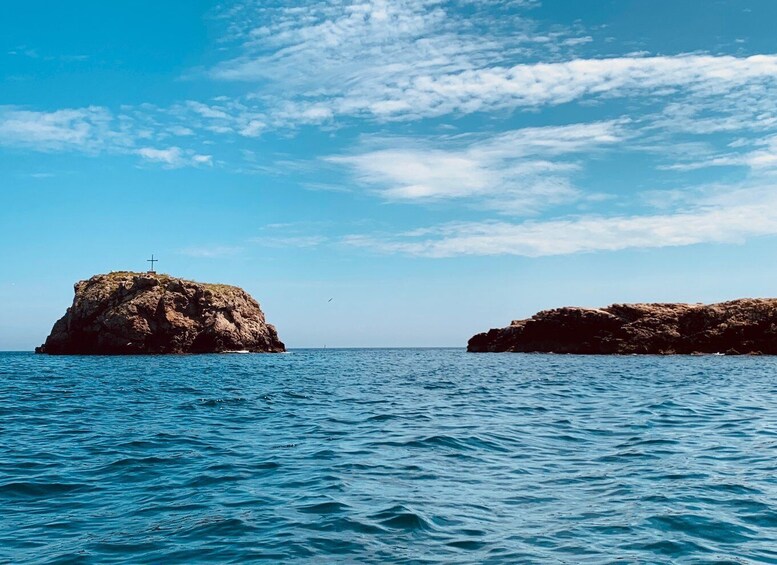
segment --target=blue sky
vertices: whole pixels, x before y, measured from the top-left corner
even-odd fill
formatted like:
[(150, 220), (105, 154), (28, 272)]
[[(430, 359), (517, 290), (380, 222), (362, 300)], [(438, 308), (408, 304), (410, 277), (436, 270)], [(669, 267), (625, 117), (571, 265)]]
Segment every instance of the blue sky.
[(777, 227), (777, 4), (770, 0), (589, 0), (412, 0), (353, 2), (18, 2), (0, 20), (0, 349), (29, 349), (41, 343), (72, 299), (72, 283), (109, 270), (144, 270), (151, 252), (160, 258), (158, 270), (191, 279), (236, 284), (254, 294), (288, 346), (463, 346), (472, 334), (551, 307), (633, 301), (713, 301), (775, 294)]

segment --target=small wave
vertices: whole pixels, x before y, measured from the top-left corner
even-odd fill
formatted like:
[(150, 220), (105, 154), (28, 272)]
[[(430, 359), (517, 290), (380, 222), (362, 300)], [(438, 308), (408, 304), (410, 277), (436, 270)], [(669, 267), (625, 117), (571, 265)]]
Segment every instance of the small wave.
[(739, 483), (720, 482), (716, 483), (712, 483), (705, 485), (705, 490), (726, 493), (745, 495), (761, 495), (765, 494), (761, 490)]
[(125, 457), (111, 462), (98, 469), (98, 472), (103, 472), (121, 469), (137, 467), (143, 468), (157, 465), (170, 463), (176, 458), (172, 457), (146, 456), (148, 457)]
[(753, 526), (760, 528), (764, 528), (777, 529), (777, 511), (771, 509), (767, 509), (759, 513), (753, 514), (739, 514), (739, 518), (743, 521)]
[(495, 442), (491, 441), (475, 436), (459, 437), (438, 434), (401, 442), (402, 441), (396, 441), (377, 442), (378, 445), (387, 445), (399, 447), (418, 448), (446, 448), (461, 451), (474, 451), (484, 449), (488, 451), (508, 452), (509, 450)]
[(215, 516), (202, 519), (179, 533), (184, 537), (193, 539), (210, 538), (234, 537), (254, 531), (256, 528), (240, 518), (232, 517), (228, 518), (220, 516)]
[(281, 467), (281, 463), (273, 461), (264, 461), (262, 462), (254, 463), (249, 466), (251, 470), (258, 471), (273, 471), (278, 469)]
[[(148, 358), (74, 358), (33, 356), (0, 383), (0, 561), (28, 562), (44, 559), (161, 563), (241, 562), (268, 557), (275, 562), (472, 563), (603, 563), (618, 559), (634, 563), (769, 562), (775, 561), (774, 453), (777, 448), (777, 357), (746, 360), (748, 364), (660, 358), (499, 355), (480, 357), (457, 351), (361, 351), (319, 354), (308, 350), (293, 357), (253, 356), (191, 356)], [(39, 377), (45, 367), (55, 367), (68, 381), (52, 382)], [(1, 352), (0, 372), (9, 370)]]
[(371, 416), (365, 420), (368, 422), (382, 422), (392, 420), (399, 418), (399, 416), (394, 414), (382, 413), (384, 414), (379, 414)]
[(646, 475), (644, 479), (650, 480), (659, 481), (701, 481), (706, 479), (710, 476), (705, 473), (692, 473), (694, 472), (680, 473), (677, 472), (673, 473), (662, 473), (655, 475)]
[(731, 522), (726, 522), (694, 514), (668, 514), (650, 517), (647, 522), (652, 527), (664, 533), (679, 532), (694, 538), (699, 538), (711, 541), (726, 543), (741, 543), (751, 539), (754, 533), (751, 529)]
[(201, 398), (198, 403), (200, 406), (213, 407), (218, 407), (234, 405), (239, 405), (248, 402), (247, 398), (239, 397), (233, 397), (231, 398)]
[(623, 462), (624, 460), (643, 459), (655, 459), (659, 458), (658, 454), (645, 452), (640, 450), (628, 449), (616, 453), (603, 456), (597, 459), (597, 461), (608, 463)]
[(154, 515), (161, 514), (163, 515), (171, 512), (180, 513), (185, 512), (190, 513), (206, 511), (207, 509), (207, 505), (202, 503), (179, 502), (177, 503), (170, 503), (162, 504), (156, 503), (141, 507), (133, 513), (137, 515)]
[(91, 488), (88, 485), (77, 483), (43, 482), (11, 482), (0, 485), (0, 498), (35, 498), (56, 496), (63, 495)]
[(706, 547), (688, 540), (679, 541), (673, 540), (661, 540), (652, 542), (626, 544), (625, 549), (642, 551), (652, 555), (660, 555), (674, 558), (678, 558), (686, 556), (705, 554), (711, 551)]
[(298, 511), (310, 514), (332, 514), (346, 512), (351, 508), (349, 506), (343, 503), (334, 501), (319, 503), (298, 508)]
[(284, 396), (291, 399), (296, 399), (307, 400), (311, 398), (312, 397), (308, 394), (300, 393), (293, 391), (283, 391), (283, 396)]
[(320, 532), (355, 532), (360, 534), (377, 535), (385, 534), (388, 530), (378, 525), (372, 524), (346, 516), (341, 516), (335, 514), (324, 517), (321, 514), (315, 521), (299, 525), (303, 528)]
[(235, 483), (244, 480), (249, 477), (242, 475), (214, 474), (204, 474), (193, 478), (186, 483), (186, 486), (192, 488), (198, 488), (225, 483)]
[(369, 517), (383, 526), (388, 528), (412, 531), (418, 530), (423, 531), (431, 531), (435, 529), (429, 521), (419, 514), (401, 505), (397, 505), (373, 515)]
[(651, 438), (633, 437), (615, 447), (621, 449), (625, 448), (641, 446), (649, 446), (653, 447), (660, 446), (670, 446), (679, 444), (679, 441), (674, 439), (658, 438)]
[(445, 543), (449, 546), (460, 549), (471, 551), (477, 550), (483, 548), (486, 544), (486, 542), (474, 540), (456, 540)]

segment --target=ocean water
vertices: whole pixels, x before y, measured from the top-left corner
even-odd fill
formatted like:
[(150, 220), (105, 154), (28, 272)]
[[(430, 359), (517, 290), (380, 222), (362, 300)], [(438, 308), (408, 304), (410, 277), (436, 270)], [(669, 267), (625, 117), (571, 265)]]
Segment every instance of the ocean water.
[(0, 563), (182, 563), (251, 561), (333, 563), (777, 563), (777, 359), (770, 357), (601, 357), (507, 354), (470, 354), (454, 349), (356, 350), (296, 350), (286, 355), (234, 355), (119, 357), (47, 357), (23, 353), (0, 354)]

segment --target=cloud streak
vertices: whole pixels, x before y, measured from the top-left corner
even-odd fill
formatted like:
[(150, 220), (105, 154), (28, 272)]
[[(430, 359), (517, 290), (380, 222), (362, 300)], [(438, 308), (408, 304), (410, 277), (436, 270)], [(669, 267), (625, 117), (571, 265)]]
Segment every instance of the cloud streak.
[(355, 116), (389, 119), (413, 117), (407, 106), (414, 104), (419, 116), (433, 115), (439, 100), (421, 100), (425, 95), (412, 92), (416, 83), (505, 64), (512, 59), (575, 53), (577, 47), (591, 40), (568, 30), (538, 33), (534, 23), (523, 15), (528, 2), (472, 4), (465, 17), (456, 11), (456, 3), (433, 0), (367, 0), (356, 2), (305, 2), (294, 7), (267, 7), (262, 3), (245, 3), (238, 19), (235, 10), (228, 12), (235, 21), (230, 28), (231, 38), (240, 44), (241, 55), (222, 62), (209, 70), (208, 75), (215, 80), (242, 82), (256, 87), (254, 95), (247, 97), (265, 108), (269, 120), (286, 124), (301, 123), (321, 123), (338, 117)]
[(216, 80), (244, 82), (257, 87), (253, 99), (264, 111), (263, 122), (293, 123), (320, 123), (341, 118), (365, 118), (379, 121), (412, 120), (456, 114), (551, 106), (582, 100), (632, 96), (705, 98), (730, 95), (732, 88), (745, 88), (753, 92), (777, 87), (777, 55), (768, 54), (745, 57), (687, 54), (665, 56), (579, 57), (579, 47), (592, 39), (574, 30), (539, 31), (520, 5), (512, 7), (508, 18), (493, 11), (476, 10), (464, 17), (451, 2), (426, 0), (408, 1), (371, 0), (362, 2), (309, 2), (296, 7), (244, 9), (245, 19), (231, 30), (243, 53), (212, 68), (208, 75)]
[(146, 161), (154, 163), (159, 163), (169, 168), (178, 168), (186, 166), (212, 166), (213, 162), (211, 155), (197, 154), (189, 150), (184, 150), (179, 147), (174, 146), (164, 149), (160, 149), (149, 147), (142, 147), (135, 152)]
[(238, 246), (205, 246), (203, 247), (191, 247), (180, 250), (179, 254), (194, 258), (212, 259), (230, 257), (240, 254), (243, 250), (243, 248)]
[(13, 106), (0, 106), (0, 145), (42, 152), (76, 152), (94, 156), (99, 154), (136, 155), (146, 162), (160, 164), (169, 168), (177, 168), (185, 166), (209, 166), (213, 164), (212, 156), (175, 146), (162, 149), (149, 146), (137, 147), (139, 143), (147, 143), (155, 138), (167, 137), (162, 127), (158, 131), (150, 130), (140, 121), (126, 114), (117, 116), (107, 108), (95, 106), (63, 109), (46, 112), (24, 109)]
[(726, 153), (714, 155), (705, 159), (678, 163), (665, 167), (668, 170), (691, 171), (710, 167), (729, 166), (737, 166), (746, 167), (754, 171), (768, 171), (777, 168), (777, 134), (754, 140), (746, 141), (740, 140), (739, 148), (752, 149), (738, 152), (730, 151)]
[(504, 132), (484, 139), (461, 136), (446, 140), (448, 147), (429, 147), (432, 142), (394, 138), (383, 141), (388, 147), (364, 151), (355, 155), (327, 157), (328, 162), (348, 167), (359, 184), (376, 190), (379, 195), (387, 200), (411, 202), (456, 199), (474, 200), (478, 206), (513, 214), (529, 214), (551, 205), (574, 200), (581, 196), (569, 178), (579, 167), (572, 157), (584, 153), (590, 154), (624, 139), (626, 134), (620, 121), (550, 127), (528, 128)]
[(707, 197), (681, 211), (665, 214), (613, 216), (589, 216), (518, 223), (498, 222), (461, 222), (407, 232), (393, 236), (351, 235), (343, 240), (345, 244), (385, 253), (397, 253), (425, 257), (440, 258), (473, 255), (512, 255), (534, 257), (571, 254), (585, 252), (659, 248), (708, 243), (741, 243), (749, 237), (777, 234), (777, 184), (766, 187), (748, 188)]
[(105, 108), (93, 106), (73, 109), (62, 109), (49, 112), (28, 110), (12, 106), (0, 106), (0, 144), (7, 146), (17, 146), (42, 151), (58, 151), (73, 150), (94, 153), (117, 147), (126, 147), (132, 143), (129, 136), (120, 129), (111, 112)]
[[(228, 9), (232, 57), (203, 72), (232, 95), (199, 100), (182, 99), (167, 106), (144, 104), (111, 109), (95, 106), (47, 111), (0, 105), (0, 145), (37, 151), (132, 156), (144, 165), (166, 168), (222, 166), (224, 155), (242, 155), (246, 163), (262, 151), (276, 151), (262, 136), (305, 135), (302, 124), (342, 133), (328, 157), (306, 139), (274, 166), (291, 170), (302, 187), (301, 167), (317, 180), (307, 186), (361, 188), (390, 203), (437, 204), (449, 220), (491, 217), (492, 221), (457, 221), (401, 234), (361, 234), (346, 238), (350, 245), (430, 257), (505, 254), (532, 256), (731, 241), (774, 232), (773, 196), (751, 186), (745, 196), (759, 194), (761, 201), (715, 201), (683, 180), (704, 167), (738, 166), (768, 187), (777, 186), (767, 174), (777, 168), (777, 54), (743, 56), (703, 54), (598, 56), (589, 36), (576, 29), (541, 29), (525, 15), (533, 2), (490, 2), (431, 0), (312, 0), (290, 5), (283, 2), (244, 2)], [(589, 162), (617, 152), (624, 162), (659, 169), (632, 174), (619, 169), (616, 174), (638, 182), (627, 188), (613, 206), (589, 208), (601, 195), (597, 184), (611, 186)], [(313, 247), (332, 242), (332, 238), (294, 234), (261, 238), (261, 245)], [(639, 207), (658, 194), (665, 204), (662, 213), (638, 214)], [(571, 114), (582, 123), (514, 129), (521, 123), (557, 123)], [(674, 174), (672, 198), (650, 185)], [(348, 175), (350, 184), (328, 176), (335, 169)], [(534, 216), (533, 221), (502, 221), (506, 216)], [(267, 172), (264, 161), (241, 170)], [(571, 217), (569, 212), (593, 209), (599, 213)]]

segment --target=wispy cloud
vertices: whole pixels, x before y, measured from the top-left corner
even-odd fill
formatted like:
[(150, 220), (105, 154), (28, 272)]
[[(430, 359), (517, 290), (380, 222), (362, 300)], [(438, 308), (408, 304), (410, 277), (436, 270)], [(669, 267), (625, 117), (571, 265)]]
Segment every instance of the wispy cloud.
[[(144, 104), (111, 109), (95, 106), (44, 111), (0, 105), (0, 145), (17, 148), (131, 156), (145, 165), (165, 168), (222, 166), (222, 154), (242, 155), (245, 162), (230, 169), (267, 174), (281, 168), (293, 170), (298, 186), (323, 189), (362, 188), (389, 202), (457, 203), (491, 213), (490, 218), (545, 213), (544, 219), (524, 222), (457, 222), (399, 235), (354, 235), (349, 244), (427, 256), (512, 253), (526, 256), (735, 240), (772, 231), (774, 220), (762, 202), (714, 202), (690, 186), (676, 187), (661, 214), (639, 215), (627, 206), (658, 195), (648, 187), (613, 215), (611, 208), (583, 208), (600, 196), (595, 182), (581, 183), (589, 161), (608, 150), (632, 158), (635, 150), (660, 156), (661, 175), (716, 166), (742, 166), (752, 174), (777, 169), (777, 54), (742, 57), (699, 53), (653, 56), (646, 52), (603, 57), (584, 29), (542, 28), (528, 17), (534, 1), (432, 0), (308, 0), (296, 3), (246, 1), (226, 8), (231, 56), (204, 73), (231, 94), (198, 100), (184, 98), (167, 106)], [(302, 124), (350, 128), (328, 156), (310, 155), (312, 144), (284, 159), (253, 161), (269, 145), (253, 145), (255, 139), (268, 134), (295, 135)], [(282, 247), (317, 247), (336, 238), (295, 232), (268, 235), (249, 244)], [(512, 111), (531, 110), (532, 123), (543, 124), (543, 112), (556, 112), (552, 124), (568, 113), (549, 109), (566, 104), (590, 123), (514, 129), (523, 120)], [(429, 118), (456, 118), (475, 113), (488, 114), (486, 119), (434, 120), (456, 130), (431, 129)], [(337, 185), (332, 170), (346, 171), (353, 182)], [(584, 209), (600, 212), (584, 216), (560, 215)], [(212, 252), (203, 248), (189, 251), (204, 257)], [(451, 218), (473, 218), (471, 211)]]
[(576, 47), (590, 40), (573, 30), (536, 31), (534, 22), (522, 15), (531, 2), (489, 2), (487, 11), (482, 2), (472, 2), (465, 16), (456, 10), (456, 3), (433, 0), (368, 0), (356, 2), (305, 2), (293, 7), (282, 7), (250, 2), (227, 12), (233, 21), (229, 31), (232, 39), (240, 44), (241, 55), (216, 65), (208, 74), (215, 79), (256, 85), (253, 102), (264, 109), (266, 121), (283, 124), (320, 123), (341, 116), (361, 116), (385, 118), (432, 115), (439, 102), (418, 91), (418, 85), (426, 80), (489, 68), (516, 58), (559, 54), (574, 55)]
[(688, 54), (665, 56), (580, 57), (577, 50), (592, 39), (576, 29), (541, 30), (524, 13), (525, 6), (513, 4), (508, 18), (492, 10), (500, 3), (489, 3), (490, 11), (461, 12), (455, 9), (456, 3), (436, 0), (399, 1), (371, 0), (361, 2), (308, 2), (298, 6), (277, 8), (245, 3), (239, 22), (230, 29), (233, 38), (240, 43), (243, 54), (214, 66), (209, 75), (216, 79), (257, 84), (254, 102), (261, 109), (263, 123), (318, 123), (339, 118), (358, 117), (381, 121), (402, 120), (518, 108), (534, 108), (589, 99), (642, 95), (667, 98), (674, 95), (701, 98), (728, 95), (733, 87), (775, 88), (777, 80), (777, 55), (743, 57)]
[(253, 244), (265, 247), (284, 248), (312, 248), (320, 246), (328, 241), (327, 237), (320, 235), (291, 235), (287, 236), (275, 235), (276, 236), (268, 235), (270, 236), (257, 237), (250, 240)]
[(249, 138), (259, 136), (266, 128), (266, 116), (260, 111), (239, 101), (221, 97), (206, 102), (190, 100), (174, 104), (171, 108), (158, 109), (165, 117), (181, 121), (175, 127), (189, 130), (193, 128), (202, 133), (208, 133), (238, 135)]
[(708, 243), (740, 243), (750, 237), (777, 234), (777, 185), (772, 178), (772, 184), (767, 186), (746, 186), (712, 193), (673, 213), (650, 215), (602, 216), (587, 216), (515, 223), (501, 222), (459, 222), (392, 235), (350, 235), (343, 240), (346, 244), (385, 253), (397, 253), (436, 258), (470, 255), (515, 255), (533, 257), (600, 251), (613, 251), (638, 248), (644, 249)]
[(163, 107), (147, 104), (121, 108), (120, 112), (97, 107), (42, 112), (10, 107), (0, 108), (0, 144), (45, 150), (118, 151), (133, 153), (144, 147), (213, 143), (215, 135), (252, 139), (272, 131), (310, 124), (405, 121), (521, 109), (535, 110), (567, 103), (601, 103), (617, 97), (626, 99), (630, 108), (658, 103), (666, 106), (649, 117), (637, 111), (641, 128), (698, 134), (722, 131), (777, 129), (777, 112), (771, 102), (777, 94), (777, 55), (768, 54), (743, 57), (698, 54), (663, 56), (630, 55), (597, 59), (589, 48), (582, 58), (580, 48), (591, 42), (583, 29), (542, 29), (529, 18), (531, 2), (483, 2), (471, 2), (461, 11), (462, 1), (428, 0), (367, 0), (356, 2), (341, 0), (333, 2), (310, 1), (291, 6), (249, 1), (226, 9), (230, 37), (240, 53), (216, 65), (205, 73), (215, 80), (245, 83), (244, 93), (201, 100), (185, 100)]
[(109, 110), (101, 107), (91, 107), (72, 109), (62, 109), (50, 112), (29, 110), (11, 106), (0, 106), (0, 144), (7, 146), (15, 146), (29, 148), (41, 151), (52, 151), (73, 150), (94, 153), (117, 147), (128, 147), (131, 143), (131, 139), (120, 127)]
[(543, 207), (576, 199), (580, 196), (568, 177), (579, 167), (570, 157), (584, 152), (588, 154), (624, 139), (627, 135), (618, 121), (550, 127), (530, 128), (504, 132), (485, 139), (469, 136), (461, 136), (437, 141), (438, 147), (429, 148), (430, 141), (390, 138), (381, 142), (388, 147), (369, 150), (353, 155), (328, 157), (327, 161), (349, 167), (360, 184), (375, 189), (385, 199), (404, 201), (425, 201), (449, 199), (475, 199), (477, 206), (495, 209), (505, 213), (532, 213)]
[(223, 8), (223, 18), (228, 24), (224, 39), (225, 52), (237, 53), (204, 71), (211, 79), (236, 83), (244, 88), (243, 95), (180, 103), (159, 111), (198, 133), (254, 137), (307, 124), (336, 127), (367, 122), (387, 126), (396, 121), (423, 123), (425, 119), (522, 110), (535, 112), (565, 104), (595, 104), (605, 107), (612, 99), (620, 99), (627, 109), (602, 115), (612, 118), (625, 113), (635, 116), (640, 128), (659, 133), (704, 135), (722, 132), (777, 130), (777, 113), (772, 102), (777, 94), (777, 53), (742, 56), (709, 54), (702, 52), (652, 56), (648, 51), (611, 55), (617, 48), (595, 44), (588, 31), (575, 25), (549, 27), (531, 19), (533, 1), (407, 0), (307, 0), (291, 5), (246, 0)]
[(77, 152), (91, 155), (106, 154), (136, 154), (146, 162), (157, 163), (167, 167), (176, 168), (184, 166), (209, 166), (213, 164), (213, 156), (175, 146), (161, 149), (147, 146), (137, 147), (139, 143), (147, 142), (154, 138), (165, 138), (163, 127), (156, 131), (130, 116), (123, 114), (117, 116), (107, 108), (94, 106), (82, 108), (73, 108), (50, 111), (36, 111), (10, 106), (0, 106), (0, 145), (44, 152)]
[(485, 39), (480, 45), (464, 38), (450, 26), (442, 3), (428, 0), (367, 1), (363, 2), (305, 2), (293, 7), (266, 7), (261, 3), (246, 3), (238, 26), (232, 25), (231, 32), (242, 45), (243, 55), (220, 64), (211, 71), (212, 77), (225, 80), (256, 81), (280, 81), (307, 88), (315, 83), (323, 89), (373, 76), (400, 76), (412, 70), (411, 63), (424, 67), (462, 68), (469, 65), (469, 54), (495, 50), (498, 45)]
[(243, 248), (238, 246), (204, 246), (200, 247), (191, 247), (180, 250), (180, 254), (195, 258), (218, 258), (234, 256), (240, 254), (243, 250)]
[(419, 76), (397, 88), (388, 88), (378, 92), (383, 100), (362, 108), (373, 114), (390, 116), (403, 113), (428, 115), (441, 115), (453, 112), (467, 113), (504, 108), (556, 105), (588, 97), (612, 97), (636, 94), (655, 96), (678, 94), (701, 96), (723, 95), (736, 86), (767, 81), (773, 83), (777, 81), (777, 55), (760, 55), (744, 58), (728, 56), (681, 55), (668, 57), (581, 59), (555, 63), (520, 64), (510, 67), (492, 67), (449, 74)]
[(136, 153), (145, 160), (150, 162), (159, 163), (171, 168), (178, 168), (191, 165), (204, 165), (211, 166), (213, 161), (211, 155), (196, 154), (191, 151), (186, 151), (178, 147), (175, 146), (163, 149), (159, 149), (150, 147), (144, 147), (137, 150)]
[(311, 222), (286, 222), (266, 224), (261, 229), (261, 235), (250, 239), (249, 243), (257, 246), (273, 248), (316, 248), (330, 241), (330, 238), (321, 232), (327, 228), (331, 228), (331, 223), (325, 221)]
[(724, 166), (741, 166), (757, 171), (762, 171), (772, 169), (777, 169), (777, 134), (763, 138), (759, 138), (752, 140), (742, 140), (736, 144), (736, 148), (729, 147), (729, 151), (722, 153), (710, 155), (703, 159), (679, 162), (664, 168), (668, 170), (694, 170), (711, 167)]
[(59, 54), (55, 55), (41, 54), (40, 50), (24, 45), (20, 45), (11, 50), (7, 51), (6, 54), (12, 56), (20, 56), (32, 59), (40, 59), (44, 61), (59, 61), (67, 63), (86, 61), (90, 58), (86, 55)]

